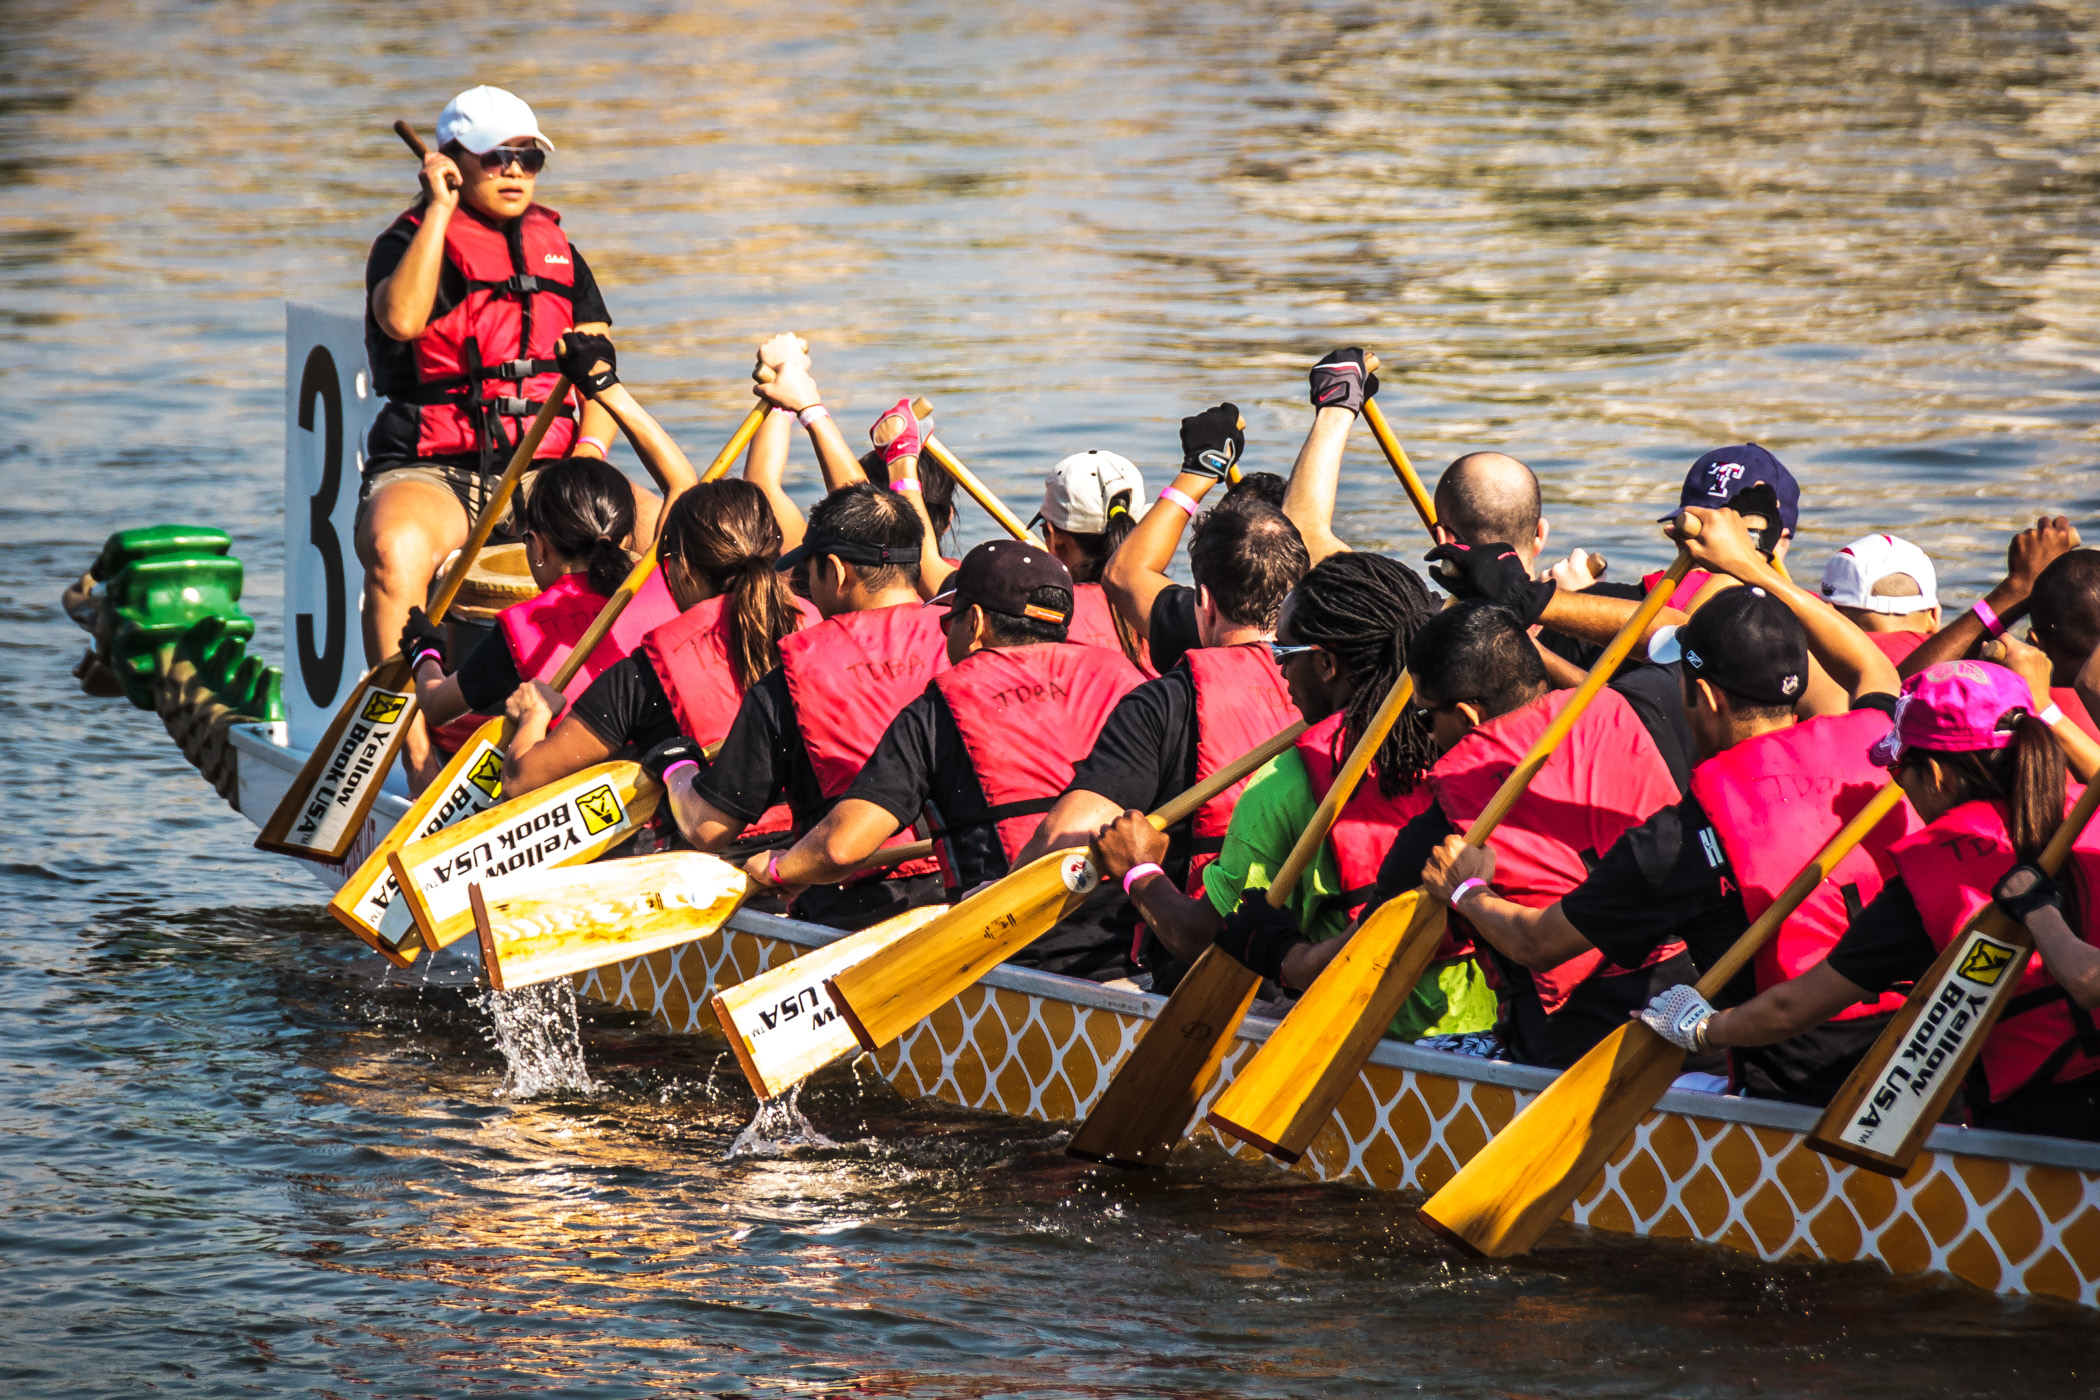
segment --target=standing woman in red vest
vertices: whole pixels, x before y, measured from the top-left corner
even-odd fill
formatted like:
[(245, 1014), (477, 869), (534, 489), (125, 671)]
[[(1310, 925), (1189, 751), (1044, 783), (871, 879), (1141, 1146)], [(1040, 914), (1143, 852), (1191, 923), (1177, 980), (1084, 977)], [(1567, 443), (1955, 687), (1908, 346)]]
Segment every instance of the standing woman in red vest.
[[(626, 477), (601, 459), (573, 456), (542, 469), (519, 514), (529, 566), (541, 593), (502, 610), (492, 631), (447, 675), (443, 637), (418, 608), (412, 608), (399, 645), (413, 664), (422, 716), (437, 728), (466, 713), (485, 713), (507, 703), (522, 725), (536, 708), (550, 713), (563, 702), (544, 686), (625, 579), (634, 562), (623, 545), (634, 532), (634, 500)], [(578, 695), (612, 664), (636, 648), (649, 631), (675, 618), (679, 611), (658, 569), (651, 575), (571, 682), (570, 691)]]
[[(765, 491), (748, 481), (728, 480), (699, 484), (679, 496), (664, 515), (659, 551), (661, 573), (680, 614), (647, 633), (637, 650), (612, 663), (589, 685), (549, 734), (550, 709), (520, 696), (521, 723), (504, 767), (504, 793), (514, 797), (621, 754), (646, 753), (646, 764), (657, 776), (684, 762), (705, 768), (705, 750), (721, 743), (749, 687), (781, 664), (781, 639), (821, 619), (813, 605), (794, 597), (776, 564), (783, 547), (782, 528)], [(776, 823), (758, 822), (754, 832), (786, 831), (788, 824), (784, 806)]]
[(1970, 1120), (1978, 1127), (2100, 1141), (2100, 1036), (2091, 1011), (2100, 1004), (2100, 907), (2100, 831), (2089, 825), (2075, 842), (2064, 886), (2043, 876), (2033, 863), (2065, 817), (2068, 787), (2064, 752), (2034, 708), (2028, 684), (2006, 669), (1980, 660), (1940, 663), (1906, 681), (1894, 728), (1872, 747), (1872, 761), (1887, 767), (1927, 826), (1889, 848), (1896, 873), (1856, 918), (1824, 960), (1738, 1007), (1717, 1011), (1688, 986), (1670, 988), (1641, 1017), (1671, 1042), (1694, 1049), (1766, 1045), (1818, 1024), (1847, 1006), (1921, 977), (1985, 904), (1993, 901), (2034, 933), (2037, 940), (2012, 1001), (1985, 1040), (1966, 1089)]
[[(365, 572), (363, 624), (367, 658), (376, 662), (423, 596), (440, 561), (463, 544), (473, 519), (556, 379), (555, 344), (570, 329), (605, 331), (611, 321), (594, 277), (553, 210), (535, 202), (537, 177), (554, 148), (526, 103), (505, 90), (483, 86), (460, 93), (442, 111), (420, 175), (424, 193), (374, 243), (367, 262), (366, 352), (375, 390), (388, 400), (369, 432), (355, 547)], [(589, 400), (563, 409), (535, 453), (539, 459), (606, 454), (615, 419)], [(654, 532), (655, 499), (638, 490), (643, 533)]]

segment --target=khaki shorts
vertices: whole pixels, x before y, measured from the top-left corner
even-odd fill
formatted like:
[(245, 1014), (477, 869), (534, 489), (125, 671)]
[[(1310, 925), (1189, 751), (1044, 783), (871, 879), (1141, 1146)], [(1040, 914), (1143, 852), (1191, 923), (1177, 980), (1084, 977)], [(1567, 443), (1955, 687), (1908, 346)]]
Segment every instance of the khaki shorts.
[[(470, 524), (478, 518), (501, 475), (483, 476), (477, 468), (432, 461), (420, 461), (366, 475), (361, 483), (359, 517), (378, 490), (397, 481), (416, 481), (449, 491), (460, 504)], [(517, 509), (529, 496), (541, 462), (536, 462), (522, 476), (510, 502), (490, 537), (492, 542), (507, 543), (522, 538), (516, 522)]]

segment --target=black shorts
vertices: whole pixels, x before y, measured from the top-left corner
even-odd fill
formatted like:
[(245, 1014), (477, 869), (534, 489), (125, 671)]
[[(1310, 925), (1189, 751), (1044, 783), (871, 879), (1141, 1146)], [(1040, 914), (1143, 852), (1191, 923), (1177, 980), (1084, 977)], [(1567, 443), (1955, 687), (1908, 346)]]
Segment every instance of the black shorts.
[[(482, 476), (476, 458), (425, 459), (388, 467), (364, 475), (360, 489), (359, 525), (367, 504), (380, 488), (397, 481), (417, 481), (450, 491), (465, 512), (470, 526), (477, 519), (502, 475)], [(521, 478), (509, 504), (490, 537), (490, 543), (511, 543), (523, 537), (517, 523), (517, 509), (528, 497), (538, 468), (550, 459), (540, 459), (527, 469)]]

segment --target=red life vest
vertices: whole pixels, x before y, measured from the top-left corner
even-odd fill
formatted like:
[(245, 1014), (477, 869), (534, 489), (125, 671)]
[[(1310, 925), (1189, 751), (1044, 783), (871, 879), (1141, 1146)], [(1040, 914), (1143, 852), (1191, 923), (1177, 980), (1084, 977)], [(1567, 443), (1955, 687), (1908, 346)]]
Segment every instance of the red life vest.
[(1910, 654), (1931, 637), (1929, 632), (1894, 631), (1890, 632), (1866, 632), (1866, 636), (1894, 664), (1900, 665)]
[[(1667, 606), (1680, 611), (1688, 611), (1691, 603), (1700, 591), (1713, 577), (1708, 571), (1693, 569), (1681, 580), (1671, 596)], [(1663, 576), (1665, 570), (1656, 570), (1645, 575), (1641, 581), (1644, 590), (1652, 590)]]
[[(495, 623), (507, 641), (519, 675), (530, 680), (550, 678), (601, 612), (608, 598), (591, 590), (582, 573), (566, 574), (535, 597), (512, 605), (500, 612)], [(649, 632), (676, 619), (680, 613), (658, 571), (654, 569), (576, 674), (564, 693), (574, 699), (608, 667), (637, 649)]]
[[(671, 621), (652, 630), (643, 640), (639, 651), (653, 669), (668, 696), (680, 733), (704, 746), (717, 744), (726, 736), (742, 702), (743, 692), (727, 654), (728, 630), (725, 608), (730, 599), (724, 595), (702, 601)], [(792, 814), (785, 803), (775, 805), (747, 827), (740, 837), (771, 835), (792, 829)], [(816, 625), (822, 618), (813, 605), (799, 598), (796, 602), (802, 628)]]
[[(432, 321), (413, 342), (414, 382), (375, 384), (377, 391), (397, 404), (418, 408), (417, 457), (483, 453), (486, 471), (501, 468), (495, 458), (512, 450), (558, 378), (553, 356), (557, 339), (574, 325), (573, 300), (574, 261), (557, 212), (535, 203), (515, 220), (501, 227), (461, 204), (446, 227), (444, 257), (466, 282), (466, 297)], [(534, 453), (537, 459), (569, 456), (577, 430), (573, 410), (563, 410)], [(424, 211), (412, 207), (396, 221), (420, 227)]]
[[(1740, 888), (1747, 916), (1760, 917), (1816, 854), (1889, 781), (1887, 772), (1867, 759), (1867, 748), (1889, 730), (1889, 716), (1874, 709), (1808, 720), (1742, 741), (1698, 766), (1691, 777), (1691, 793), (1710, 818)], [(1922, 828), (1907, 803), (1903, 804), (1852, 850), (1758, 952), (1753, 966), (1758, 991), (1792, 979), (1823, 960), (1859, 910), (1872, 901), (1894, 870), (1887, 853), (1891, 843)], [(1903, 994), (1889, 992), (1876, 1001), (1854, 1004), (1832, 1019), (1849, 1020), (1892, 1012), (1903, 1005)]]
[(2051, 699), (2068, 719), (2089, 737), (2100, 742), (2100, 728), (2096, 728), (2092, 715), (2074, 689), (2066, 687), (2057, 687), (2050, 691)]
[[(1380, 793), (1375, 763), (1343, 806), (1325, 841), (1335, 860), (1349, 916), (1356, 917), (1373, 891), (1381, 865), (1401, 828), (1431, 805), (1428, 783), (1418, 781), (1410, 792), (1389, 798)], [(1304, 763), (1315, 799), (1323, 801), (1347, 755), (1344, 715), (1340, 712), (1307, 729), (1296, 741), (1295, 750)], [(1470, 941), (1451, 938), (1447, 932), (1446, 943), (1437, 954), (1440, 959), (1470, 951)]]
[[(913, 602), (879, 609), (838, 614), (782, 639), (783, 670), (806, 752), (824, 799), (835, 799), (847, 790), (898, 713), (923, 692), (933, 677), (947, 669), (944, 611)], [(865, 878), (905, 879), (929, 874), (939, 867), (931, 857), (900, 864)], [(907, 844), (918, 838), (908, 827), (893, 835), (884, 845)]]
[(1074, 596), (1074, 614), (1068, 626), (1066, 643), (1093, 646), (1115, 651), (1132, 660), (1145, 678), (1153, 678), (1158, 674), (1150, 665), (1148, 646), (1132, 637), (1138, 655), (1132, 659), (1116, 626), (1115, 615), (1101, 584), (1077, 584)]
[[(932, 679), (955, 722), (1009, 863), (1071, 780), (1077, 762), (1091, 750), (1113, 706), (1145, 678), (1118, 650), (1065, 643), (981, 649)], [(960, 885), (950, 843), (941, 840), (935, 847), (951, 889)]]
[[(1974, 912), (1990, 902), (1992, 886), (2015, 863), (2002, 807), (1980, 801), (1963, 804), (1890, 849), (1894, 865), (1913, 897), (1934, 945), (1942, 951), (1956, 939)], [(2034, 1084), (2068, 1082), (2100, 1071), (2100, 1035), (2090, 1014), (2074, 1002), (2047, 971), (2039, 952), (2030, 955), (2014, 996), (1984, 1042), (1977, 1063), (1993, 1103)], [(2100, 830), (2089, 825), (2074, 845), (2069, 869), (2076, 907), (2068, 921), (2090, 943), (2096, 928), (2095, 890), (2100, 890)]]
[[(1497, 860), (1494, 889), (1503, 898), (1528, 907), (1543, 909), (1582, 883), (1595, 861), (1626, 831), (1681, 797), (1667, 765), (1635, 711), (1619, 693), (1606, 688), (1597, 695), (1488, 840)], [(1461, 831), (1471, 825), (1574, 692), (1561, 689), (1473, 729), (1432, 767), (1427, 783), (1443, 811)], [(1560, 1009), (1583, 980), (1623, 972), (1593, 949), (1554, 968), (1530, 974), (1547, 1016)], [(1647, 967), (1684, 951), (1683, 943), (1675, 941), (1658, 947), (1641, 965)]]
[[(1200, 783), (1300, 718), (1266, 642), (1224, 647), (1192, 648), (1183, 657), (1194, 685), (1195, 779)], [(1202, 870), (1217, 857), (1239, 796), (1247, 784), (1243, 780), (1200, 807), (1191, 819), (1188, 893), (1200, 895)]]

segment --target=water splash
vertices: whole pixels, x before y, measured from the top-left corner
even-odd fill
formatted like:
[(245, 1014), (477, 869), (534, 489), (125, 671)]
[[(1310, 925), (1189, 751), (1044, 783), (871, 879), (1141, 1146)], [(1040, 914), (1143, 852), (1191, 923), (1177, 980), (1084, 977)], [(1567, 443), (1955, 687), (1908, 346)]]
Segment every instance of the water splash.
[(833, 1148), (838, 1145), (813, 1127), (799, 1109), (799, 1096), (803, 1085), (798, 1083), (786, 1095), (762, 1101), (754, 1118), (739, 1134), (725, 1154), (725, 1159), (781, 1156), (802, 1148)]
[(491, 1015), (490, 1039), (506, 1060), (506, 1071), (497, 1096), (523, 1099), (549, 1095), (589, 1095), (598, 1089), (585, 1067), (574, 985), (565, 978), (513, 991), (487, 991), (479, 1003)]

